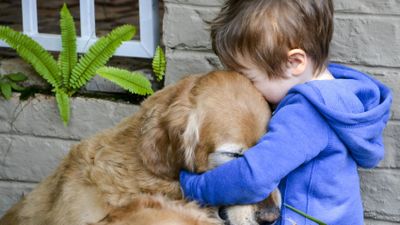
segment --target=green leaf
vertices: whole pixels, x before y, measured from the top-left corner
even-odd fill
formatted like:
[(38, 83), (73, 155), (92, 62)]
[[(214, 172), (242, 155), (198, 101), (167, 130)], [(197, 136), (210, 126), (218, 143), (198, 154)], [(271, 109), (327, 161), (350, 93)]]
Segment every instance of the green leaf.
[(64, 126), (67, 126), (69, 121), (70, 115), (70, 107), (69, 98), (67, 94), (62, 90), (60, 89), (56, 89), (56, 99), (60, 115), (62, 120), (64, 124)]
[(64, 4), (60, 13), (61, 18), (60, 21), (61, 34), (62, 44), (62, 50), (59, 57), (59, 63), (62, 75), (65, 89), (69, 89), (71, 72), (77, 63), (77, 55), (76, 36), (76, 32), (75, 27), (74, 20), (72, 16), (65, 3)]
[(27, 76), (22, 73), (14, 73), (5, 75), (3, 75), (11, 81), (19, 82), (24, 81), (28, 79)]
[(161, 81), (162, 80), (165, 73), (166, 67), (166, 60), (163, 51), (159, 45), (156, 49), (156, 50), (152, 63), (153, 72), (155, 73), (157, 81)]
[(13, 90), (20, 91), (24, 91), (25, 89), (25, 88), (20, 86), (15, 83), (10, 83), (11, 86)]
[(9, 99), (12, 97), (12, 91), (10, 83), (4, 82), (5, 83), (0, 83), (1, 94), (2, 93), (4, 97), (4, 98), (8, 100)]
[(284, 204), (284, 206), (299, 214), (316, 223), (319, 225), (327, 225), (327, 224), (307, 214), (295, 208), (294, 207), (287, 204)]
[(138, 72), (131, 72), (126, 70), (110, 67), (102, 67), (97, 70), (97, 75), (98, 74), (102, 77), (107, 79), (113, 82), (132, 93), (143, 95), (151, 94), (154, 92), (151, 88), (151, 84), (147, 78), (142, 74)]
[(4, 41), (14, 49), (15, 49), (22, 59), (31, 64), (36, 71), (41, 76), (54, 87), (59, 87), (61, 84), (61, 77), (58, 70), (57, 63), (53, 57), (40, 45), (30, 37), (5, 26), (0, 26), (0, 39)]
[(127, 41), (131, 39), (134, 35), (136, 31), (135, 27), (131, 25), (124, 25), (116, 28), (112, 31), (105, 37), (100, 38), (96, 43), (92, 45), (87, 53), (79, 61), (72, 71), (70, 83), (71, 87), (77, 89), (81, 87), (89, 80), (95, 75), (97, 69), (105, 65), (108, 60), (112, 56), (123, 41)]

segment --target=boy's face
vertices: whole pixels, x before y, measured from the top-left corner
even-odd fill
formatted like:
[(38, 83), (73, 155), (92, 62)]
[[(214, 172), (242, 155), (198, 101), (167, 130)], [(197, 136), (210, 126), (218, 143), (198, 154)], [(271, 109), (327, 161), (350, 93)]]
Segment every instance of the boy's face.
[[(295, 85), (300, 83), (297, 78), (289, 75), (288, 74), (282, 75), (282, 78), (269, 79), (267, 75), (262, 72), (262, 71), (255, 67), (247, 67), (251, 69), (244, 69), (239, 72), (249, 79), (257, 89), (261, 92), (264, 97), (269, 103), (273, 105), (277, 105), (285, 96), (289, 90)], [(289, 73), (289, 71), (285, 71), (285, 73)]]
[[(268, 75), (252, 63), (246, 63), (242, 65), (246, 68), (239, 71), (239, 72), (248, 78), (253, 84), (262, 94), (269, 103), (275, 106), (284, 98), (290, 89), (296, 85), (301, 84), (316, 79), (334, 79), (332, 75), (327, 71), (314, 77), (313, 62), (302, 49), (293, 49), (288, 52), (288, 61), (282, 75), (281, 73), (278, 78), (270, 79)], [(242, 57), (241, 62), (246, 62)]]

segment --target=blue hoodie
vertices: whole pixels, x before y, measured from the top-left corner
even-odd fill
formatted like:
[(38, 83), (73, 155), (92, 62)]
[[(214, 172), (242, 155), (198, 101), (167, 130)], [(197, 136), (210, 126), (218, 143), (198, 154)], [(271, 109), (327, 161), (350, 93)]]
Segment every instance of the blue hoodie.
[[(278, 185), (284, 202), (330, 225), (363, 225), (363, 211), (357, 166), (368, 168), (375, 167), (385, 154), (382, 139), (382, 133), (390, 115), (391, 95), (390, 90), (378, 81), (358, 71), (339, 65), (331, 64), (328, 68), (336, 80), (316, 80), (294, 86), (277, 107), (268, 125), (268, 131), (255, 146), (251, 148), (241, 157), (200, 175), (182, 171), (180, 175), (181, 186), (186, 197), (207, 205), (253, 204), (265, 199)], [(293, 224), (289, 221), (295, 221), (297, 225), (316, 224), (283, 206), (278, 224)]]

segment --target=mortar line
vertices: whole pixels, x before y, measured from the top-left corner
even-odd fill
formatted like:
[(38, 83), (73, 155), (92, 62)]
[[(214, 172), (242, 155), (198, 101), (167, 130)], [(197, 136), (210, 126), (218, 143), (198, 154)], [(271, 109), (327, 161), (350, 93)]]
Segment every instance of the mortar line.
[(365, 12), (351, 12), (339, 11), (335, 11), (334, 13), (335, 17), (344, 18), (369, 18), (380, 19), (384, 18), (395, 19), (400, 19), (400, 14), (389, 13), (385, 14), (381, 14)]
[[(76, 139), (61, 137), (54, 137), (41, 135), (29, 134), (20, 133), (10, 132), (12, 133), (4, 132), (0, 132), (0, 135), (18, 136), (26, 137), (41, 138), (53, 140), (73, 141), (80, 141), (87, 137), (81, 137), (83, 138)], [(90, 136), (89, 134), (88, 138)]]

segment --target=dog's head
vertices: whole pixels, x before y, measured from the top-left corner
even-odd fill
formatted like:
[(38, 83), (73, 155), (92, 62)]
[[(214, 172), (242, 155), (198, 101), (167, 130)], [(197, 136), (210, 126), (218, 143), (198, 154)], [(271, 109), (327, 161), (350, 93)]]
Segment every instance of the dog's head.
[[(158, 93), (143, 104), (146, 112), (143, 117), (142, 135), (147, 137), (141, 145), (142, 150), (141, 155), (146, 167), (154, 173), (167, 178), (178, 179), (179, 170), (183, 168), (190, 171), (203, 172), (242, 155), (249, 147), (253, 146), (266, 131), (266, 125), (271, 115), (271, 110), (261, 94), (256, 90), (248, 79), (234, 72), (218, 71), (202, 76), (191, 76), (170, 87)], [(269, 203), (265, 203), (276, 209), (280, 203), (278, 200), (269, 199)]]

